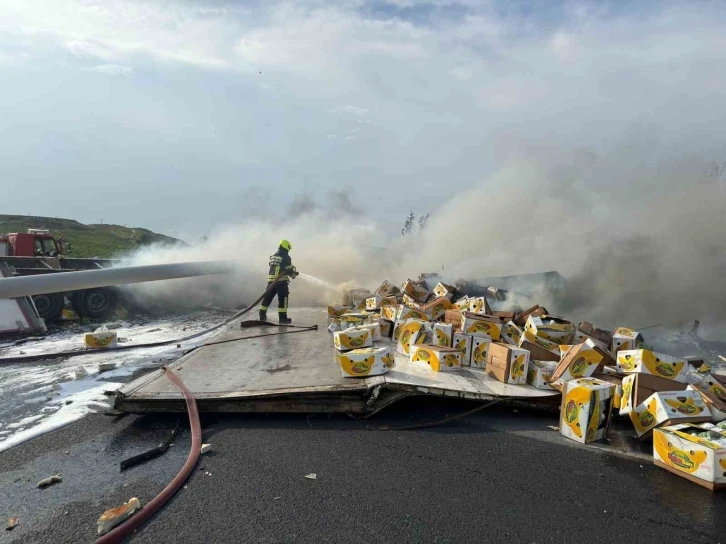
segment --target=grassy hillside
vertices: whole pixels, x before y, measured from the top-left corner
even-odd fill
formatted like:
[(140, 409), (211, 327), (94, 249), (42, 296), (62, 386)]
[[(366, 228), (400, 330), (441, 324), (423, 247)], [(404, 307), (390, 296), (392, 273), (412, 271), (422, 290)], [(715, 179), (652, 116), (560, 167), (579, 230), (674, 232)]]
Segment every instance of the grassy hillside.
[(171, 237), (156, 233), (144, 228), (129, 228), (118, 225), (104, 224), (92, 224), (86, 225), (73, 220), (44, 217), (9, 215), (0, 215), (0, 234), (5, 234), (11, 232), (24, 232), (29, 228), (42, 228), (50, 230), (56, 238), (63, 237), (71, 242), (72, 252), (69, 256), (74, 257), (91, 257), (110, 258), (118, 256), (130, 250), (154, 243), (165, 244), (186, 244), (181, 241)]

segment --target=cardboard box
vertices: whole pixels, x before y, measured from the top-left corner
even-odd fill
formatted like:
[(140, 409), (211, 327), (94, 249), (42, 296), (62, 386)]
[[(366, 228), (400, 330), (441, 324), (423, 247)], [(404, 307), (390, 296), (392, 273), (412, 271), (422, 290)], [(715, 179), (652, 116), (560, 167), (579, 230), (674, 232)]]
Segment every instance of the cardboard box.
[(497, 342), (501, 338), (502, 321), (492, 315), (476, 314), (468, 312), (463, 313), (462, 328), (462, 332), (466, 334), (470, 334), (474, 336), (485, 337)]
[(620, 409), (623, 391), (623, 390), (621, 377), (605, 373), (601, 371), (599, 371), (592, 375), (592, 378), (611, 383), (615, 388), (613, 399), (613, 412)]
[(390, 306), (385, 306), (380, 309), (381, 317), (383, 319), (394, 322), (397, 318), (397, 314), (401, 306), (395, 305)]
[(381, 319), (379, 321), (381, 332), (381, 336), (387, 338), (392, 338), (394, 323), (389, 320)]
[(502, 322), (507, 323), (505, 322), (513, 321), (516, 316), (516, 312), (506, 311), (495, 311), (491, 314), (496, 317), (500, 318)]
[(687, 479), (710, 490), (714, 490), (726, 488), (726, 431), (710, 424), (678, 424), (655, 429), (653, 436), (653, 448), (654, 464), (671, 472)]
[(373, 343), (372, 332), (367, 329), (362, 329), (352, 328), (347, 330), (339, 331), (333, 333), (335, 348), (341, 351), (352, 350), (367, 347), (371, 347)]
[(397, 319), (401, 320), (412, 319), (417, 319), (427, 321), (428, 317), (426, 313), (422, 310), (409, 307), (405, 306), (401, 306), (397, 315)]
[(452, 324), (455, 331), (461, 332), (462, 328), (464, 311), (451, 309), (453, 310), (446, 310), (445, 315), (444, 322), (448, 324)]
[(629, 415), (639, 438), (647, 438), (655, 427), (684, 423), (693, 423), (706, 422), (711, 419), (711, 415), (700, 394), (694, 390), (686, 390), (682, 391), (658, 392), (650, 396), (642, 403), (634, 408)]
[(335, 352), (335, 358), (341, 368), (342, 376), (346, 378), (365, 377), (382, 375), (395, 366), (395, 359), (393, 351), (389, 345), (385, 347), (373, 347), (357, 349), (346, 352)]
[(469, 298), (469, 311), (473, 313), (480, 314), (492, 315), (492, 311), (488, 303), (487, 297), (475, 297), (473, 298)]
[(432, 370), (436, 372), (455, 371), (460, 369), (461, 365), (461, 353), (459, 349), (424, 344), (420, 345), (412, 346), (411, 350), (410, 361), (421, 365), (428, 365)]
[(513, 321), (509, 321), (502, 327), (501, 334), (501, 340), (505, 343), (515, 346), (518, 346), (523, 332)]
[(574, 379), (585, 378), (590, 377), (602, 367), (603, 356), (596, 350), (584, 343), (571, 347), (562, 359), (553, 372), (550, 383), (557, 390), (563, 391), (565, 383)]
[[(591, 338), (598, 343), (602, 344), (605, 349), (611, 349), (612, 343), (612, 334), (609, 332), (598, 328), (588, 322), (582, 322), (578, 324), (576, 332), (576, 341), (582, 342), (587, 338)], [(582, 336), (582, 340), (578, 339)]]
[(550, 316), (536, 316), (530, 315), (527, 319), (524, 329), (540, 337), (558, 344), (571, 344), (574, 339), (575, 329), (574, 324), (562, 318)]
[(453, 308), (457, 310), (464, 311), (468, 311), (469, 307), (469, 298), (470, 297), (466, 296), (464, 297), (459, 299), (455, 302), (453, 304)]
[(349, 307), (353, 307), (355, 299), (366, 299), (371, 296), (370, 290), (364, 289), (352, 289), (350, 290), (345, 290), (343, 294), (343, 305)]
[(536, 360), (547, 361), (560, 361), (560, 349), (558, 345), (537, 336), (525, 330), (520, 338), (519, 347), (527, 350), (531, 353), (530, 357)]
[(686, 384), (679, 383), (656, 376), (645, 374), (630, 374), (622, 378), (622, 396), (619, 411), (620, 415), (629, 415), (633, 409), (641, 404), (654, 393), (666, 391), (681, 391), (687, 388)]
[(618, 352), (616, 369), (623, 374), (640, 373), (648, 374), (683, 383), (687, 383), (688, 371), (688, 365), (684, 360), (667, 355), (656, 353), (649, 350), (642, 349), (638, 350), (622, 350)]
[(560, 416), (560, 433), (564, 436), (577, 442), (585, 444), (606, 438), (610, 423), (613, 404), (613, 398), (615, 386), (607, 382), (591, 378), (580, 378), (566, 382), (562, 400)]
[(620, 350), (634, 350), (639, 349), (642, 345), (644, 340), (642, 334), (629, 328), (619, 327), (613, 332), (612, 349), (613, 354), (617, 355)]
[[(382, 334), (380, 322), (377, 321), (372, 323), (363, 324), (359, 326), (355, 327), (355, 329), (366, 329), (370, 330), (372, 335), (372, 339), (374, 342), (382, 340)], [(348, 329), (349, 331), (354, 329)]]
[(489, 338), (472, 336), (472, 348), (470, 360), (470, 367), (475, 368), (486, 369), (486, 364), (489, 348), (491, 341)]
[(440, 346), (447, 347), (452, 347), (453, 337), (453, 325), (449, 324), (437, 323), (433, 325), (433, 344)]
[(386, 280), (377, 288), (374, 294), (380, 297), (386, 297), (390, 295), (396, 295), (399, 291), (398, 287)]
[(424, 286), (418, 284), (411, 281), (412, 280), (407, 280), (400, 289), (406, 295), (410, 296), (416, 302), (420, 303), (424, 303), (427, 299), (430, 293)]
[(328, 306), (327, 309), (328, 318), (337, 318), (341, 316), (349, 310), (347, 306), (341, 306)]
[(93, 332), (84, 334), (84, 344), (86, 349), (101, 349), (116, 346), (118, 341), (117, 335), (117, 331), (107, 331), (103, 332)]
[(456, 291), (455, 287), (439, 282), (434, 288), (433, 291), (436, 297), (453, 297)]
[(347, 313), (349, 314), (344, 314), (339, 318), (340, 320), (341, 328), (344, 330), (371, 322), (370, 319), (370, 315), (365, 313)]
[(451, 309), (452, 305), (448, 299), (444, 297), (438, 297), (433, 300), (425, 304), (421, 309), (428, 317), (429, 320), (436, 321), (444, 317), (447, 310)]
[(397, 342), (396, 351), (406, 356), (410, 355), (410, 347), (413, 345), (425, 343), (428, 323), (424, 321), (413, 319), (409, 319), (400, 327), (400, 336)]
[(538, 389), (549, 390), (556, 390), (548, 383), (552, 374), (558, 363), (554, 361), (542, 361), (530, 360), (527, 376), (527, 383)]
[(492, 342), (489, 346), (486, 361), (486, 373), (501, 382), (511, 384), (522, 384), (526, 383), (528, 373), (529, 359), (529, 351), (525, 350), (505, 344)]
[(366, 304), (367, 298), (357, 298), (353, 300), (352, 308), (357, 311), (362, 311), (366, 310)]
[(473, 348), (473, 336), (455, 332), (453, 335), (453, 343), (452, 347), (459, 349), (462, 354), (461, 363), (461, 367), (470, 367)]
[(547, 315), (547, 310), (539, 305), (534, 306), (516, 314), (514, 321), (515, 324), (520, 327), (524, 327), (529, 316), (540, 316)]
[(397, 304), (396, 298), (388, 296), (389, 297), (374, 296), (366, 299), (366, 310), (373, 310), (381, 308), (387, 306), (396, 306)]
[(688, 386), (688, 388), (697, 390), (701, 395), (704, 401), (709, 408), (714, 422), (718, 422), (726, 420), (726, 381), (713, 374), (709, 374), (698, 383)]

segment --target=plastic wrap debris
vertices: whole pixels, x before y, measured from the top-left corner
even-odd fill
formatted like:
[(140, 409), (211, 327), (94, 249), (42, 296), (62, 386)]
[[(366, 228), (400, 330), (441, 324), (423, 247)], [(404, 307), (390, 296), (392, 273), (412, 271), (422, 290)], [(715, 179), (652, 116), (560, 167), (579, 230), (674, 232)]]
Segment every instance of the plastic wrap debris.
[(118, 507), (107, 510), (100, 516), (97, 522), (98, 529), (97, 532), (99, 535), (103, 535), (109, 532), (133, 515), (133, 514), (141, 508), (138, 498), (133, 497), (126, 503)]

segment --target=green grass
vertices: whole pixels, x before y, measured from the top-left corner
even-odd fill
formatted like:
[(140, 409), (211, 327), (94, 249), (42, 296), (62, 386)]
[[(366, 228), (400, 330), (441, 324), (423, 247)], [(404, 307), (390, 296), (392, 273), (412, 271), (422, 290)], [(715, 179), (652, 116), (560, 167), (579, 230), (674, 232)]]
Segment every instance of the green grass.
[(44, 217), (9, 215), (0, 215), (0, 234), (6, 234), (12, 232), (24, 232), (30, 228), (42, 228), (50, 230), (56, 238), (63, 237), (71, 242), (72, 250), (70, 257), (90, 257), (109, 258), (118, 257), (127, 252), (153, 243), (169, 245), (178, 244), (187, 245), (183, 242), (171, 237), (156, 233), (144, 228), (130, 228), (118, 225), (102, 224), (92, 224), (86, 225), (73, 220)]

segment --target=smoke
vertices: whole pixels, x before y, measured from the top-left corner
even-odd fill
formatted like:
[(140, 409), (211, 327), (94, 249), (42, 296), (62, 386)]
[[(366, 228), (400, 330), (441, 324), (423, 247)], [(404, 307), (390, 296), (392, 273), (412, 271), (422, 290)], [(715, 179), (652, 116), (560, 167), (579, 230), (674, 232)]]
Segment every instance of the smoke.
[(346, 191), (330, 193), (321, 201), (308, 194), (294, 197), (286, 221), (254, 219), (219, 230), (207, 242), (188, 248), (146, 248), (132, 255), (136, 264), (224, 259), (237, 262), (237, 272), (227, 276), (168, 281), (139, 286), (136, 292), (172, 303), (176, 301), (203, 303), (213, 300), (228, 307), (251, 302), (265, 289), (268, 258), (283, 238), (293, 242), (292, 260), (299, 270), (338, 286), (333, 290), (299, 279), (291, 284), (291, 306), (323, 305), (340, 301), (343, 288), (358, 287), (375, 288), (384, 278), (398, 283), (424, 272), (440, 272), (445, 281), (556, 271), (568, 279), (563, 291), (554, 292), (537, 285), (525, 285), (516, 303), (541, 303), (553, 312), (577, 321), (588, 320), (602, 327), (672, 325), (695, 319), (715, 323), (726, 321), (726, 291), (719, 288), (726, 271), (726, 213), (726, 185), (721, 168), (703, 170), (709, 162), (701, 157), (668, 158), (665, 152), (658, 157), (627, 146), (627, 152), (604, 154), (582, 149), (567, 153), (538, 152), (531, 149), (508, 155), (507, 164), (473, 188), (456, 194), (432, 212), (427, 225), (417, 236), (391, 240), (384, 256), (372, 250), (381, 233), (373, 219), (365, 219)]

